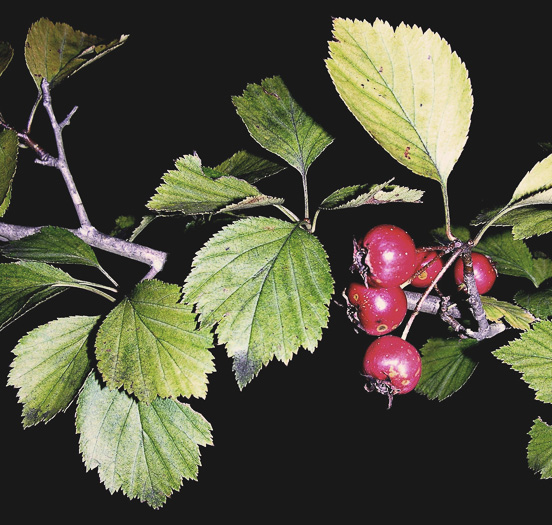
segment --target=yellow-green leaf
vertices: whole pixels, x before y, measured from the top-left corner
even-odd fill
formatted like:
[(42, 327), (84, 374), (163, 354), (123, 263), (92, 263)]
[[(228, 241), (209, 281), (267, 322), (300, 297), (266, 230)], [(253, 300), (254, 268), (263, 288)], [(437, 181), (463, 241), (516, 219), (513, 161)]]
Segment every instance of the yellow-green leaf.
[(473, 105), (471, 85), (465, 65), (445, 40), (431, 30), (423, 31), (418, 27), (401, 24), (395, 29), (386, 22), (377, 19), (372, 25), (366, 21), (337, 18), (334, 22), (333, 41), (329, 43), (330, 57), (326, 62), (329, 73), (339, 94), (349, 109), (373, 138), (399, 162), (417, 174), (437, 180), (444, 186), (466, 143)]

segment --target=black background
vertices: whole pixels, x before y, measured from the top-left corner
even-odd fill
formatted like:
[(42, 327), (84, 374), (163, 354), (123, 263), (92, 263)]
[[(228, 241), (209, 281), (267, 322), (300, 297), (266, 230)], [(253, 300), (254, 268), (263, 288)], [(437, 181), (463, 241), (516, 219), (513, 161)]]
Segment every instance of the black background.
[[(60, 119), (75, 105), (80, 106), (64, 134), (70, 165), (91, 220), (100, 230), (109, 232), (117, 215), (145, 213), (144, 205), (176, 158), (196, 151), (205, 165), (215, 166), (241, 148), (266, 155), (249, 136), (230, 100), (249, 84), (279, 74), (301, 106), (336, 139), (308, 171), (312, 207), (332, 191), (347, 184), (383, 182), (394, 176), (397, 183), (426, 190), (424, 205), (394, 205), (321, 215), (317, 232), (329, 255), (338, 295), (350, 278), (351, 239), (378, 222), (391, 222), (405, 227), (420, 245), (429, 241), (429, 230), (443, 223), (439, 185), (406, 171), (372, 141), (340, 101), (324, 65), (334, 17), (388, 20), (393, 26), (402, 22), (438, 32), (464, 60), (471, 78), (475, 101), (469, 141), (449, 180), (453, 222), (465, 225), (479, 210), (506, 203), (521, 177), (545, 155), (538, 142), (551, 140), (548, 16), (528, 1), (517, 11), (502, 8), (481, 13), (479, 3), (435, 6), (338, 2), (333, 8), (301, 9), (300, 4), (258, 3), (249, 7), (156, 3), (143, 9), (89, 4), (84, 8), (17, 7), (0, 18), (0, 39), (12, 43), (17, 55), (0, 80), (0, 111), (12, 125), (23, 127), (36, 95), (35, 87), (24, 65), (23, 46), (28, 26), (42, 16), (109, 39), (130, 33), (129, 42), (55, 89), (54, 106)], [(274, 361), (240, 392), (223, 349), (215, 350), (217, 372), (210, 375), (207, 399), (190, 401), (213, 425), (215, 446), (203, 448), (198, 481), (186, 481), (158, 512), (119, 493), (111, 495), (100, 482), (96, 471), (86, 472), (78, 450), (73, 407), (47, 424), (23, 430), (15, 388), (3, 387), (4, 506), (28, 517), (207, 519), (234, 519), (247, 523), (275, 519), (407, 519), (411, 517), (440, 521), (482, 512), (496, 517), (524, 509), (530, 513), (549, 507), (552, 484), (528, 470), (526, 458), (527, 434), (536, 416), (552, 423), (550, 407), (537, 402), (518, 374), (491, 356), (490, 351), (516, 334), (509, 334), (481, 346), (481, 363), (466, 387), (444, 402), (430, 401), (416, 393), (396, 398), (390, 411), (383, 396), (364, 392), (359, 363), (369, 339), (353, 332), (341, 308), (332, 304), (329, 325), (314, 354), (302, 349), (287, 366)], [(37, 165), (22, 151), (7, 222), (76, 226), (75, 214), (58, 172)], [(83, 292), (66, 292), (2, 332), (2, 376), (7, 379), (14, 344), (29, 329), (62, 315), (95, 314), (106, 305)], [(216, 228), (192, 236), (184, 234), (183, 223), (158, 221), (138, 241), (172, 253), (161, 279), (182, 284), (194, 253)], [(266, 193), (285, 197), (289, 207), (301, 213), (300, 176), (288, 170), (260, 185)], [(126, 287), (146, 273), (144, 266), (99, 253), (101, 263)], [(410, 334), (414, 345), (443, 333), (438, 321), (419, 317)], [(47, 148), (52, 148), (51, 132), (39, 114), (32, 136)], [(527, 284), (501, 278), (496, 294)]]

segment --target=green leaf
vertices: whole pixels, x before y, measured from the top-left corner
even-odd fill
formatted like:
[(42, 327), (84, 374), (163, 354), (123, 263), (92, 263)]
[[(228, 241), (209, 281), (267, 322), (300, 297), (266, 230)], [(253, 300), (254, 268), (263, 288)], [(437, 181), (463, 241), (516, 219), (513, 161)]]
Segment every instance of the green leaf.
[(170, 170), (163, 176), (163, 183), (157, 188), (157, 192), (146, 206), (150, 209), (159, 212), (176, 212), (188, 215), (207, 213), (220, 213), (264, 205), (281, 204), (283, 200), (264, 195), (254, 186), (244, 180), (219, 173), (216, 177), (205, 175), (200, 159), (194, 155), (188, 155), (176, 160), (176, 170)]
[(418, 393), (425, 394), (429, 399), (442, 401), (458, 391), (469, 379), (477, 366), (477, 362), (466, 352), (478, 343), (472, 339), (460, 339), (456, 338), (444, 339), (430, 339), (420, 350), (422, 357), (422, 374), (416, 389)]
[(526, 244), (521, 240), (514, 239), (510, 231), (504, 231), (497, 234), (485, 235), (473, 250), (482, 253), (491, 257), (497, 268), (499, 274), (528, 278), (537, 288), (545, 280), (552, 277), (552, 260), (545, 258), (535, 258), (530, 251)]
[(519, 291), (514, 295), (514, 301), (540, 319), (545, 319), (548, 317), (552, 316), (552, 288), (546, 288), (535, 292)]
[(192, 267), (184, 285), (184, 300), (197, 305), (201, 324), (208, 327), (215, 325), (219, 343), (226, 345), (228, 355), (233, 358), (233, 367), (241, 389), (273, 358), (287, 363), (301, 346), (312, 352), (316, 347), (329, 318), (329, 304), (333, 290), (333, 282), (326, 254), (318, 239), (298, 225), (273, 218), (255, 217), (239, 220), (225, 227), (212, 237), (196, 255)]
[(209, 349), (213, 344), (213, 337), (208, 331), (197, 329), (196, 315), (189, 306), (180, 302), (180, 286), (165, 283), (157, 280), (150, 280), (139, 283), (107, 316), (101, 325), (96, 338), (96, 355), (98, 359), (98, 368), (109, 388), (123, 387), (142, 401), (151, 402), (156, 396), (165, 397), (191, 396), (205, 397), (207, 389), (207, 374), (214, 370), (213, 357)]
[(0, 42), (0, 77), (6, 69), (10, 63), (13, 57), (13, 48), (8, 43), (4, 42)]
[(100, 317), (75, 316), (56, 320), (34, 329), (21, 339), (13, 351), (15, 356), (9, 376), (8, 384), (18, 389), (18, 399), (23, 405), (23, 426), (27, 427), (42, 422), (46, 423), (61, 411), (65, 411), (80, 390), (91, 369), (91, 362), (89, 357), (91, 333)]
[(547, 479), (552, 478), (552, 426), (547, 425), (540, 418), (535, 420), (529, 434), (531, 438), (527, 450), (527, 454), (528, 464), (531, 469), (540, 474), (542, 479)]
[(28, 33), (25, 45), (25, 58), (27, 66), (39, 91), (40, 91), (43, 78), (49, 82), (51, 88), (55, 87), (62, 81), (99, 58), (119, 47), (127, 40), (128, 35), (122, 35), (118, 38), (110, 41), (75, 30), (69, 25), (62, 23), (53, 23), (46, 18), (42, 18), (33, 24)]
[(8, 257), (21, 260), (47, 263), (52, 264), (78, 264), (98, 268), (102, 273), (107, 274), (98, 261), (94, 252), (91, 247), (78, 237), (66, 229), (52, 226), (42, 227), (39, 232), (24, 238), (10, 242), (0, 248), (0, 253)]
[(93, 284), (73, 279), (70, 275), (57, 268), (43, 263), (26, 262), (8, 263), (0, 264), (0, 330), (20, 317), (39, 304), (70, 288), (79, 288), (104, 295), (99, 290), (95, 289)]
[(547, 403), (552, 403), (552, 321), (540, 321), (533, 324), (531, 329), (523, 333), (520, 338), (494, 351), (494, 355), (522, 374), (522, 378), (536, 393), (536, 399)]
[(487, 318), (493, 322), (503, 319), (513, 328), (523, 330), (528, 330), (532, 322), (536, 320), (534, 316), (529, 312), (521, 307), (489, 296), (483, 295), (481, 298), (482, 304)]
[(230, 158), (214, 168), (216, 171), (245, 180), (251, 184), (254, 184), (259, 181), (275, 174), (283, 170), (284, 166), (260, 157), (245, 151), (239, 151)]
[(101, 481), (111, 493), (120, 490), (130, 499), (137, 498), (154, 508), (160, 508), (174, 491), (180, 489), (183, 478), (196, 480), (200, 463), (200, 446), (212, 445), (212, 427), (200, 414), (192, 410), (190, 406), (171, 399), (156, 398), (151, 404), (140, 402), (123, 392), (102, 387), (94, 377), (90, 374), (78, 399), (76, 426), (79, 436), (79, 448), (88, 471), (97, 468)]
[(466, 68), (458, 56), (451, 51), (449, 44), (434, 32), (401, 24), (395, 30), (386, 22), (377, 19), (373, 24), (364, 21), (335, 18), (333, 24), (334, 41), (329, 43), (330, 58), (325, 62), (335, 87), (343, 101), (364, 128), (393, 158), (416, 174), (436, 180), (444, 187), (450, 174), (462, 151), (467, 139), (473, 104), (471, 85)]
[(240, 116), (252, 137), (263, 147), (269, 151), (279, 156), (304, 176), (312, 164), (333, 140), (329, 134), (308, 116), (293, 98), (281, 78), (276, 76), (262, 81), (261, 85), (255, 84), (248, 84), (242, 96), (234, 96), (232, 100)]
[(342, 188), (334, 192), (322, 201), (319, 207), (324, 210), (343, 209), (357, 207), (368, 204), (376, 205), (380, 204), (393, 202), (412, 203), (420, 203), (424, 192), (397, 185), (390, 185), (391, 180), (387, 182), (377, 185), (356, 185)]
[(16, 132), (9, 130), (4, 130), (0, 132), (0, 218), (4, 215), (10, 202), (12, 184), (17, 165), (18, 144), (18, 140)]

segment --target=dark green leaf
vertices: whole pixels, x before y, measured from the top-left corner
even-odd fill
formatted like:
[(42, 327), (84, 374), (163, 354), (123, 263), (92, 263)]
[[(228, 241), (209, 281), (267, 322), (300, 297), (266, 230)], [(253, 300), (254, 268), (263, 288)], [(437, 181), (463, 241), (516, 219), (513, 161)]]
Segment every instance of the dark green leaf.
[(548, 288), (532, 292), (524, 291), (519, 291), (515, 294), (514, 299), (517, 303), (529, 311), (538, 318), (545, 319), (552, 316), (552, 288)]
[(66, 410), (81, 388), (91, 369), (89, 353), (91, 349), (90, 336), (100, 317), (90, 317), (78, 316), (59, 319), (34, 329), (21, 339), (13, 351), (15, 356), (9, 376), (8, 384), (18, 388), (18, 399), (23, 405), (23, 425), (26, 427), (51, 420), (58, 412)]
[(421, 348), (422, 360), (422, 375), (416, 388), (417, 392), (424, 394), (430, 399), (437, 399), (441, 401), (458, 391), (468, 380), (478, 364), (466, 351), (473, 347), (478, 342), (472, 339), (466, 339), (462, 340), (457, 338), (441, 339), (431, 339)]
[(79, 448), (88, 471), (97, 468), (101, 480), (110, 492), (121, 490), (130, 499), (136, 499), (158, 509), (174, 491), (180, 489), (183, 478), (196, 480), (200, 463), (200, 446), (212, 445), (212, 428), (205, 418), (185, 404), (172, 399), (155, 398), (151, 404), (137, 401), (123, 391), (113, 390), (101, 386), (92, 374), (86, 381), (78, 400), (76, 427), (79, 438)]
[(489, 235), (484, 236), (473, 250), (482, 253), (491, 257), (497, 268), (499, 274), (508, 275), (527, 278), (532, 281), (536, 288), (545, 280), (552, 276), (552, 260), (544, 258), (535, 258), (530, 251), (526, 244), (521, 240), (514, 239), (510, 231), (504, 231), (497, 234)]
[(334, 139), (306, 114), (293, 98), (280, 77), (276, 76), (262, 81), (261, 85), (253, 84), (248, 85), (242, 96), (235, 96), (232, 100), (252, 137), (264, 148), (279, 156), (305, 176), (311, 165)]

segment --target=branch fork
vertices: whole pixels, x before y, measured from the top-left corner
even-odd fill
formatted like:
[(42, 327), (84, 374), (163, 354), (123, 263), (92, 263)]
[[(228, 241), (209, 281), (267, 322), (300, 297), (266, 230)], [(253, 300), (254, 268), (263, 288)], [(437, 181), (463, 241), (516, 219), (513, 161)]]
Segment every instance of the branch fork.
[[(55, 168), (61, 173), (73, 203), (80, 225), (79, 229), (67, 229), (92, 247), (134, 260), (149, 265), (149, 270), (142, 280), (154, 278), (164, 267), (168, 256), (166, 252), (155, 250), (151, 248), (105, 234), (99, 231), (91, 224), (68, 165), (62, 135), (63, 129), (70, 124), (71, 117), (76, 113), (76, 105), (63, 121), (58, 122), (53, 109), (49, 84), (44, 78), (41, 85), (42, 91), (43, 105), (48, 115), (54, 133), (57, 150), (57, 157), (48, 153), (29, 137), (29, 131), (17, 132), (18, 136), (23, 143), (35, 152), (37, 156), (35, 163)], [(7, 241), (20, 239), (38, 232), (43, 226), (29, 227), (7, 224), (0, 221), (0, 240)], [(0, 124), (6, 128), (11, 129), (3, 120)]]

